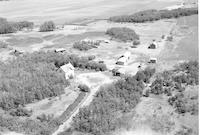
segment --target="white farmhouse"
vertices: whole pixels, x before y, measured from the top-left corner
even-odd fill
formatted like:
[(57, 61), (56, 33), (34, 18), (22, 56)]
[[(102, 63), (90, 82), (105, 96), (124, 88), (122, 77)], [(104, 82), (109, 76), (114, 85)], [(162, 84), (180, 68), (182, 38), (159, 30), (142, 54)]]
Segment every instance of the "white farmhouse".
[(127, 65), (129, 58), (130, 60), (131, 53), (130, 52), (126, 52), (120, 57), (119, 58), (116, 63), (118, 65)]
[(60, 67), (65, 73), (65, 76), (66, 80), (67, 80), (74, 77), (74, 72), (75, 68), (74, 67), (71, 63), (67, 63), (69, 64), (66, 64)]

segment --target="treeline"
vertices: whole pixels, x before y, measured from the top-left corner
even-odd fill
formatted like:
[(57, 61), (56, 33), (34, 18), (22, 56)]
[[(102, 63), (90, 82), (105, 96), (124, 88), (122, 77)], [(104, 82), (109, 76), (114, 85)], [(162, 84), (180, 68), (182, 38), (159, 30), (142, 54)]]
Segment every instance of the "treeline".
[(110, 21), (117, 22), (126, 22), (141, 23), (149, 21), (154, 21), (162, 19), (165, 19), (176, 18), (184, 16), (189, 16), (194, 14), (198, 14), (198, 8), (178, 8), (180, 9), (166, 10), (148, 10), (142, 11), (135, 13), (132, 15), (128, 15), (116, 16), (109, 18)]
[(77, 49), (81, 51), (86, 51), (91, 49), (96, 48), (100, 45), (100, 42), (91, 42), (81, 41), (77, 41), (79, 42), (75, 42), (73, 45), (73, 48)]
[(123, 27), (113, 27), (115, 28), (111, 28), (106, 31), (106, 35), (107, 34), (113, 38), (116, 39), (118, 39), (124, 42), (131, 41), (139, 40), (139, 36), (138, 33), (137, 35), (135, 31), (129, 28)]
[(12, 33), (23, 30), (25, 28), (29, 29), (33, 29), (34, 24), (35, 23), (26, 21), (16, 22), (12, 22), (6, 21), (8, 20), (4, 18), (0, 18), (0, 34), (5, 34)]
[[(137, 74), (136, 76), (129, 76), (121, 79), (109, 85), (102, 87), (93, 100), (91, 104), (87, 107), (80, 109), (79, 113), (74, 117), (71, 131), (67, 130), (63, 133), (60, 134), (71, 134), (73, 130), (73, 132), (81, 132), (85, 134), (103, 135), (118, 128), (118, 119), (121, 114), (129, 112), (137, 105), (140, 100), (144, 86), (144, 81), (146, 81), (142, 79), (138, 79), (138, 78)], [(147, 75), (147, 74), (151, 76), (145, 77), (144, 78), (144, 79), (148, 79), (154, 74), (155, 70), (147, 68), (145, 71), (140, 71), (142, 72), (146, 72), (143, 74)], [(145, 80), (148, 82), (150, 80)]]
[(191, 94), (196, 92), (194, 91), (190, 93), (189, 93), (185, 91), (185, 88), (190, 85), (199, 85), (199, 69), (198, 62), (196, 61), (190, 61), (192, 62), (187, 62), (180, 65), (173, 70), (171, 71), (166, 71), (162, 73), (158, 76), (157, 77), (150, 87), (151, 87), (149, 92), (153, 94), (158, 95), (163, 94), (168, 96), (169, 97), (168, 101), (170, 105), (171, 105), (175, 108), (178, 113), (186, 113), (188, 112), (192, 114), (198, 114), (198, 93), (197, 93), (194, 95)]
[(56, 27), (55, 23), (52, 21), (47, 21), (43, 23), (40, 27), (40, 32), (43, 32), (54, 31)]

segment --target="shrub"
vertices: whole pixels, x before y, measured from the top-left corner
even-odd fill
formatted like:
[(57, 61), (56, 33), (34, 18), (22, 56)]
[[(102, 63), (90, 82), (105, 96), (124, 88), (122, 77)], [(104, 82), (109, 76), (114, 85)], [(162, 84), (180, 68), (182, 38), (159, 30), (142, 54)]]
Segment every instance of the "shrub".
[(90, 92), (90, 88), (86, 85), (85, 84), (81, 84), (77, 87), (81, 90), (79, 91), (86, 92)]
[(91, 49), (95, 47), (85, 42), (79, 41), (81, 42), (76, 42), (73, 44), (73, 48), (77, 49), (81, 51), (86, 51)]
[(133, 45), (139, 45), (140, 43), (140, 41), (138, 40), (134, 40), (133, 43)]
[(48, 115), (42, 114), (38, 116), (37, 115), (37, 119), (41, 121), (42, 122), (49, 122), (53, 119), (53, 115)]
[(107, 30), (106, 34), (107, 34), (113, 38), (118, 39), (124, 42), (130, 41), (139, 40), (139, 35), (136, 34), (135, 31), (129, 28), (123, 27), (122, 28), (118, 27), (113, 27), (115, 28), (111, 28)]
[(54, 22), (52, 21), (46, 21), (48, 22), (44, 22), (40, 27), (40, 32), (45, 32), (52, 31), (56, 28)]
[(29, 111), (24, 108), (20, 107), (16, 108), (18, 109), (13, 109), (10, 111), (10, 115), (15, 116), (23, 116), (30, 117), (32, 113), (32, 111)]

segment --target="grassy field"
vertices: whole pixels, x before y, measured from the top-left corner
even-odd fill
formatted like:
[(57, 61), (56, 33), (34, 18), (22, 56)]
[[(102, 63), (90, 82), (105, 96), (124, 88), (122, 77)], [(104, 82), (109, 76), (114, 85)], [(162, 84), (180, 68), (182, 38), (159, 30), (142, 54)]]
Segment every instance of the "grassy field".
[(186, 60), (198, 60), (198, 56), (199, 52), (198, 53), (199, 48), (198, 39), (198, 17), (197, 15), (193, 15), (193, 16), (184, 17), (180, 18), (177, 20), (177, 24), (172, 31), (174, 38), (173, 42), (169, 42), (167, 43), (165, 48), (165, 52), (161, 55), (162, 59), (169, 61)]
[(106, 18), (115, 15), (127, 14), (132, 13), (139, 10), (154, 8), (158, 8), (156, 9), (162, 8), (175, 4), (180, 3), (180, 0), (170, 0), (166, 1), (150, 0), (98, 0), (61, 0), (57, 1), (53, 0), (33, 0), (35, 1), (29, 0), (9, 0), (11, 1), (6, 1), (0, 2), (0, 17), (5, 17), (12, 21), (17, 20), (24, 20), (33, 21), (38, 24), (42, 22), (48, 20), (52, 20), (57, 22), (55, 23), (61, 23), (70, 22), (73, 20), (79, 20), (87, 18)]

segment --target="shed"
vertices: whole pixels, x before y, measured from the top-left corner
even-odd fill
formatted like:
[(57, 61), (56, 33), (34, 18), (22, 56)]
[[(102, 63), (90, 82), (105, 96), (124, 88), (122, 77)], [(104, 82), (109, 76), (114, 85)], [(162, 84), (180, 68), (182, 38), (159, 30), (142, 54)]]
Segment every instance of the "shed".
[(148, 49), (156, 49), (157, 47), (157, 42), (153, 41), (155, 42), (152, 42), (148, 47)]
[(125, 75), (125, 70), (121, 68), (120, 69), (116, 68), (115, 67), (112, 71), (113, 76), (120, 76)]
[(110, 41), (108, 40), (104, 40), (104, 43), (110, 43)]
[(66, 80), (67, 80), (74, 77), (74, 70), (75, 70), (74, 66), (70, 63), (66, 64), (60, 67), (63, 71), (64, 71)]
[(59, 52), (62, 53), (66, 51), (66, 49), (64, 48), (59, 48), (54, 50), (56, 51), (54, 52), (59, 53)]
[(157, 58), (150, 58), (149, 63), (157, 63)]

